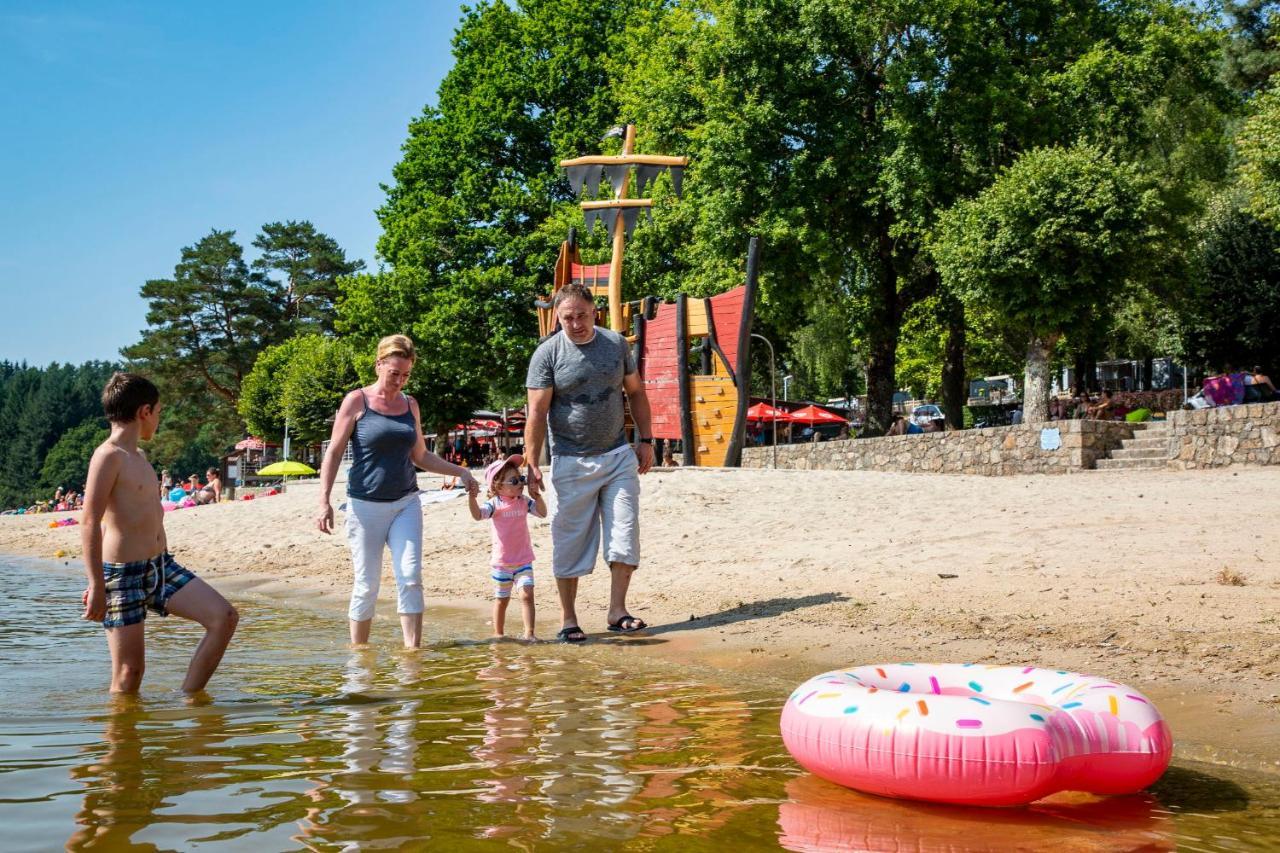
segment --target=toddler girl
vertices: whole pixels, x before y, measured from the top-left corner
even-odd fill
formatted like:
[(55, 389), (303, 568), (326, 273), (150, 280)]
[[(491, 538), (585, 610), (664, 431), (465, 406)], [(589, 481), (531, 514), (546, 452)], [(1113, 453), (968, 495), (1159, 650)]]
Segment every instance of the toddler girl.
[(534, 603), (533, 552), (526, 519), (530, 513), (545, 519), (547, 512), (543, 497), (529, 498), (524, 495), (524, 477), (518, 472), (525, 460), (517, 453), (506, 458), (495, 460), (485, 468), (485, 478), (489, 499), (480, 505), (474, 494), (469, 494), (471, 516), (477, 521), (487, 519), (492, 521), (491, 575), (496, 584), (493, 617), (495, 636), (504, 637), (505, 617), (513, 586), (519, 591), (522, 606), (525, 641), (536, 641), (534, 630), (535, 608)]

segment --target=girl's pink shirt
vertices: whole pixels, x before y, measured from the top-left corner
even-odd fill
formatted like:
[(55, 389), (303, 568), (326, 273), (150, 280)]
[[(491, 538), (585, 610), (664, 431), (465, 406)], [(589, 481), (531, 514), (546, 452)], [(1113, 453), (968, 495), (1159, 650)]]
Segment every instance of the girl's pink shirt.
[(528, 514), (537, 514), (534, 500), (522, 495), (514, 499), (505, 499), (495, 495), (480, 506), (481, 517), (492, 521), (491, 530), (492, 545), (491, 564), (495, 566), (521, 566), (533, 563), (534, 557), (527, 521)]

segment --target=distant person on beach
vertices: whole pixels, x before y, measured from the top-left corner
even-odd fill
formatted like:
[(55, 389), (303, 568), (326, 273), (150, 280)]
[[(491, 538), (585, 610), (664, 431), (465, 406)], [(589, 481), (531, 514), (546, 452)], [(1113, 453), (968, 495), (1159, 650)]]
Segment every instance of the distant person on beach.
[[(561, 330), (541, 342), (530, 359), (526, 382), (528, 400), (525, 445), (530, 495), (538, 498), (544, 486), (539, 461), (550, 425), (551, 481), (558, 503), (552, 522), (552, 565), (562, 609), (562, 627), (557, 636), (568, 643), (586, 640), (576, 612), (578, 579), (593, 572), (601, 546), (612, 575), (607, 620), (609, 630), (626, 633), (647, 627), (645, 622), (629, 613), (625, 601), (631, 578), (639, 562), (639, 476), (651, 469), (654, 455), (649, 402), (624, 336), (595, 325), (595, 305), (589, 288), (571, 283), (557, 291), (552, 306)], [(639, 436), (635, 450), (628, 444), (624, 427), (624, 393)]]
[(145, 666), (145, 621), (148, 610), (162, 616), (172, 614), (198, 622), (206, 631), (191, 660), (182, 689), (192, 693), (203, 689), (218, 666), (238, 624), (238, 612), (217, 591), (176, 562), (168, 552), (156, 474), (137, 443), (153, 437), (159, 425), (159, 391), (149, 380), (135, 374), (116, 372), (103, 391), (104, 413), (111, 426), (111, 434), (95, 451), (90, 461), (81, 536), (88, 586), (83, 595), (84, 619), (103, 622), (112, 661), (111, 692), (137, 692)]
[(348, 476), (347, 536), (353, 559), (354, 578), (349, 613), (351, 643), (367, 644), (380, 585), (383, 553), (389, 547), (398, 589), (398, 609), (405, 648), (420, 646), (424, 604), (421, 573), (422, 537), (422, 511), (414, 468), (457, 477), (470, 494), (479, 490), (469, 470), (447, 462), (426, 449), (417, 400), (403, 392), (417, 357), (412, 341), (404, 335), (391, 335), (380, 340), (375, 360), (376, 382), (348, 393), (336, 413), (330, 443), (321, 471), (321, 510), (315, 521), (320, 532), (331, 534), (335, 522), (329, 495), (349, 441), (353, 459)]
[(1271, 380), (1262, 370), (1261, 366), (1254, 366), (1252, 370), (1245, 373), (1244, 377), (1245, 387), (1244, 402), (1248, 403), (1257, 402), (1267, 402), (1276, 399), (1277, 394), (1276, 389)]
[(1087, 407), (1087, 416), (1091, 418), (1100, 419), (1110, 419), (1110, 410), (1112, 406), (1112, 391), (1104, 389), (1101, 393), (1097, 403)]
[(160, 478), (160, 492), (161, 500), (167, 499), (169, 493), (173, 487), (172, 475), (168, 469), (163, 469)]
[(206, 472), (206, 484), (195, 493), (194, 498), (198, 505), (215, 504), (220, 501), (222, 489), (219, 470), (210, 467)]
[(523, 640), (536, 642), (533, 563), (534, 555), (528, 529), (528, 515), (546, 518), (547, 510), (542, 494), (527, 498), (524, 492), (525, 477), (519, 473), (524, 460), (518, 453), (493, 461), (486, 468), (484, 474), (489, 499), (480, 505), (474, 492), (469, 495), (470, 512), (474, 520), (491, 520), (492, 544), (490, 566), (494, 589), (493, 621), (495, 637), (505, 636), (505, 618), (513, 588), (520, 597), (524, 629)]

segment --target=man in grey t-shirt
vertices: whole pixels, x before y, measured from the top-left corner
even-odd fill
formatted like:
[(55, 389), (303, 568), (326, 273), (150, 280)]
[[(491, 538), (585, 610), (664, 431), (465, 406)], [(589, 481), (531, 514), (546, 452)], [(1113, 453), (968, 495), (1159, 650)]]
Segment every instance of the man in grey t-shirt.
[[(590, 289), (570, 284), (557, 291), (553, 306), (561, 330), (543, 341), (532, 356), (527, 377), (528, 403), (525, 443), (529, 487), (534, 496), (544, 487), (539, 462), (549, 423), (551, 436), (551, 483), (556, 495), (556, 508), (552, 518), (552, 566), (562, 607), (562, 627), (558, 638), (571, 643), (586, 640), (575, 610), (578, 579), (593, 572), (598, 548), (611, 568), (611, 592), (607, 618), (609, 631), (630, 632), (647, 626), (627, 612), (626, 597), (631, 577), (639, 562), (639, 476), (652, 468), (653, 456), (649, 402), (624, 336), (594, 325), (595, 308)], [(627, 442), (624, 429), (624, 393), (640, 437), (634, 451)]]

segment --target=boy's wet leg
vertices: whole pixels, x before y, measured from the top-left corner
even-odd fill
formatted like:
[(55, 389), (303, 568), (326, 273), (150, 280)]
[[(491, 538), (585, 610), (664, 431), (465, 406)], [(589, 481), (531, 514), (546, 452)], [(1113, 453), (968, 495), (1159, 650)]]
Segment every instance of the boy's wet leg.
[(211, 586), (199, 578), (194, 578), (170, 597), (164, 605), (170, 614), (195, 621), (205, 628), (205, 634), (192, 657), (182, 689), (190, 694), (203, 689), (217, 668), (238, 624), (239, 611)]
[(110, 692), (115, 693), (135, 693), (139, 690), (145, 670), (145, 621), (140, 621), (134, 624), (118, 627), (107, 628), (106, 632), (112, 665), (112, 674)]

